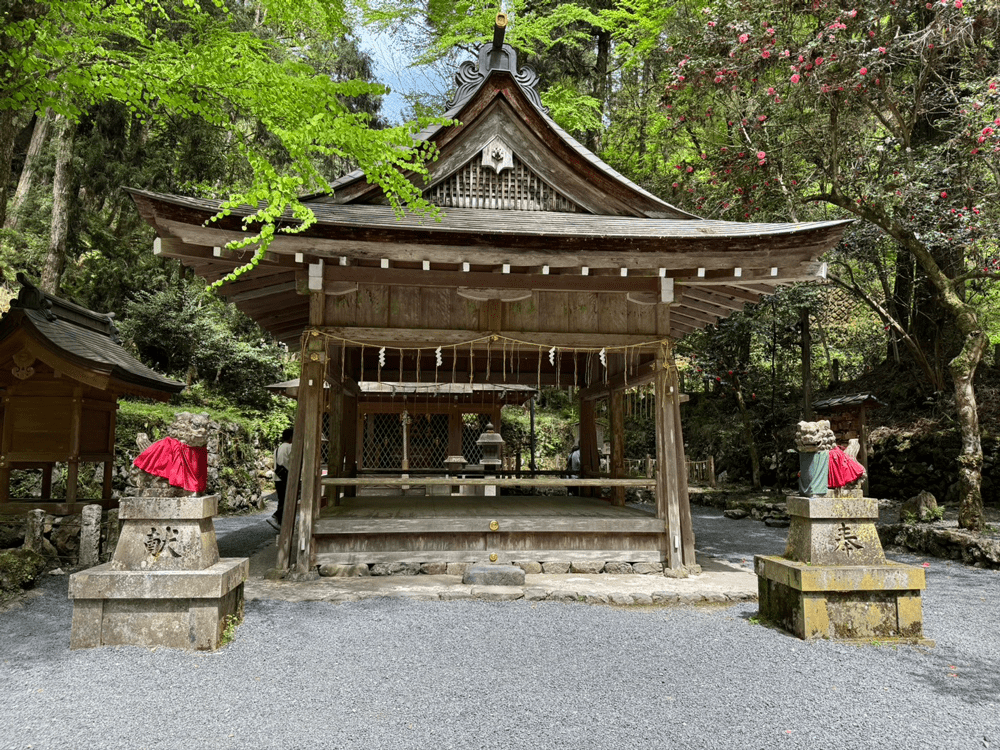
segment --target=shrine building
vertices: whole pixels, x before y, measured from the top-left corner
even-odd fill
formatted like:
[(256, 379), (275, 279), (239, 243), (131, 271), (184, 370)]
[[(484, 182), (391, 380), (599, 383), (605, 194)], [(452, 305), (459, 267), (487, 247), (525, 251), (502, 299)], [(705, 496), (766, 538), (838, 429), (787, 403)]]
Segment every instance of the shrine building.
[[(615, 171), (556, 125), (540, 102), (535, 72), (518, 66), (516, 51), (498, 35), (456, 74), (457, 92), (443, 117), (456, 122), (427, 128), (417, 138), (433, 143), (439, 154), (422, 186), (424, 198), (441, 209), (440, 219), (411, 213), (397, 216), (380, 187), (356, 171), (333, 182), (333, 193), (306, 198), (318, 221), (300, 234), (277, 234), (260, 264), (221, 287), (220, 294), (302, 355), (289, 490), (278, 552), (279, 567), (304, 573), (323, 563), (590, 561), (649, 562), (675, 568), (696, 564), (673, 348), (678, 340), (774, 292), (779, 285), (824, 278), (822, 255), (836, 245), (849, 222), (745, 223), (702, 219), (668, 204)], [(400, 388), (434, 384), (421, 404), (449, 394), (474, 399), (476, 385), (571, 388), (580, 403), (581, 472), (572, 478), (524, 469), (514, 475), (463, 475), (464, 495), (430, 490), (456, 483), (442, 465), (435, 476), (384, 476), (356, 470), (365, 444), (358, 406), (374, 414), (400, 411), (373, 403), (394, 401), (390, 383)], [(135, 205), (157, 232), (155, 253), (179, 260), (208, 282), (222, 279), (248, 259), (225, 245), (248, 236), (241, 225), (252, 209), (245, 206), (211, 222), (222, 202), (133, 190)], [(625, 477), (623, 392), (641, 384), (655, 389), (656, 477)], [(611, 447), (607, 471), (600, 468), (594, 405), (606, 399)], [(656, 501), (652, 515), (624, 505), (626, 487), (653, 487)], [(430, 454), (436, 462), (462, 444), (455, 427), (440, 427), (448, 448)], [(372, 495), (372, 488), (407, 488), (420, 480), (427, 493)], [(551, 487), (573, 488), (573, 495), (529, 494)], [(611, 502), (600, 498), (601, 488), (611, 488)], [(476, 487), (497, 488), (496, 494), (479, 494)], [(494, 401), (478, 412), (493, 413)]]

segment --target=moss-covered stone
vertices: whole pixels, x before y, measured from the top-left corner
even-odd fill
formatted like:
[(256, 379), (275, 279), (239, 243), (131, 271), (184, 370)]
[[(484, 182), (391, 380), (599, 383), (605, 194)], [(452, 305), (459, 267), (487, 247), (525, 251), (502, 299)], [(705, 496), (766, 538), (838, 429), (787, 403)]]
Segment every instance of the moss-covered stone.
[(26, 549), (12, 549), (0, 551), (0, 601), (5, 601), (21, 592), (22, 590), (33, 586), (38, 577), (45, 569), (45, 558), (36, 552)]

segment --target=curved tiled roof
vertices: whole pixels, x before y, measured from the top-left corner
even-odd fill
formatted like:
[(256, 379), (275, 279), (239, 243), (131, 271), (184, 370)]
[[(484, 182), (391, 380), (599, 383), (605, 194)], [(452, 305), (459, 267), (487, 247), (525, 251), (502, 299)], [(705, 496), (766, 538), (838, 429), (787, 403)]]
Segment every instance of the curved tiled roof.
[(148, 367), (129, 354), (121, 347), (112, 314), (97, 313), (39, 290), (22, 274), (17, 274), (22, 286), (18, 298), (11, 303), (11, 307), (0, 322), (0, 340), (7, 337), (20, 325), (28, 325), (53, 349), (72, 360), (91, 369), (103, 372), (124, 383), (168, 394), (177, 393), (185, 387), (183, 383), (167, 378)]

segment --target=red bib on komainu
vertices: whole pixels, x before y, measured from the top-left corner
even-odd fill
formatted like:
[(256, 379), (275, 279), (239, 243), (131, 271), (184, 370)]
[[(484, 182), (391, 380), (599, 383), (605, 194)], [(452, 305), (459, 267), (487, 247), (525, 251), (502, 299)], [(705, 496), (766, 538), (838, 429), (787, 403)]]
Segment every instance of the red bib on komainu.
[(188, 491), (201, 493), (205, 491), (207, 484), (207, 447), (191, 447), (171, 437), (166, 437), (154, 443), (137, 457), (133, 462), (136, 467), (152, 475), (167, 479), (171, 486), (180, 487)]
[(861, 477), (864, 473), (864, 466), (846, 454), (839, 446), (835, 446), (829, 453), (828, 488), (835, 488), (843, 487)]

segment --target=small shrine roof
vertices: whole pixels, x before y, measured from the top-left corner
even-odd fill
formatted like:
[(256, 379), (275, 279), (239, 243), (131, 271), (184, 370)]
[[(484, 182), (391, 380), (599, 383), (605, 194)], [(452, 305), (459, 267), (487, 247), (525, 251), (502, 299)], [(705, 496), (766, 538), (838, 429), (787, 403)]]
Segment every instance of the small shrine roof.
[(136, 390), (137, 395), (171, 394), (178, 393), (185, 387), (184, 383), (167, 378), (143, 364), (122, 348), (113, 314), (97, 313), (68, 301), (43, 292), (32, 284), (24, 274), (19, 273), (17, 277), (22, 286), (18, 296), (0, 322), (0, 341), (7, 339), (19, 329), (25, 329), (47, 349), (56, 355), (70, 360), (75, 364), (104, 375), (110, 380), (115, 380), (123, 391)]
[(886, 405), (873, 395), (868, 393), (859, 393), (840, 396), (823, 399), (813, 402), (812, 408), (817, 411), (831, 411), (836, 409), (863, 406), (874, 408), (880, 407)]

